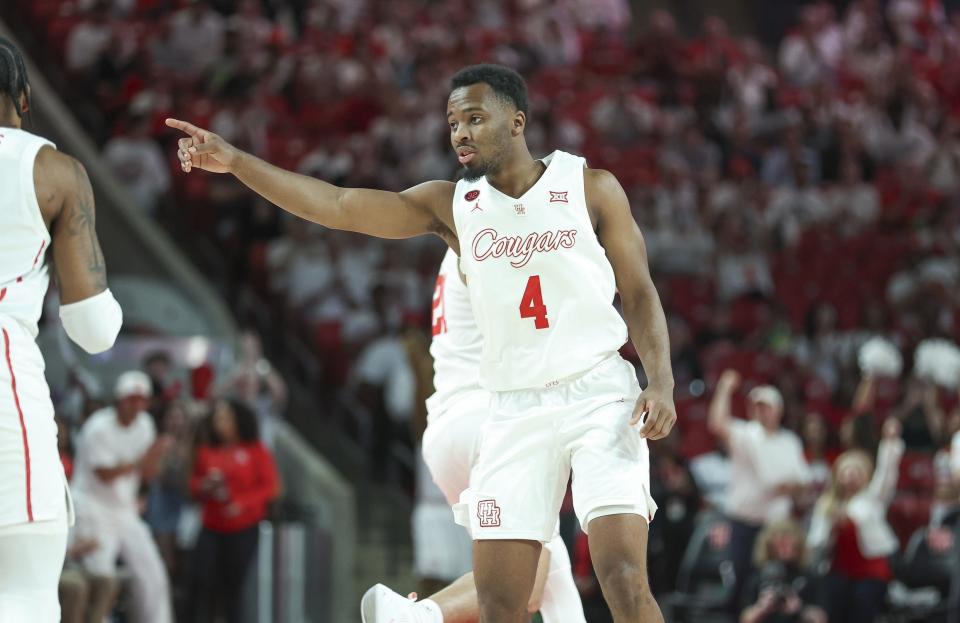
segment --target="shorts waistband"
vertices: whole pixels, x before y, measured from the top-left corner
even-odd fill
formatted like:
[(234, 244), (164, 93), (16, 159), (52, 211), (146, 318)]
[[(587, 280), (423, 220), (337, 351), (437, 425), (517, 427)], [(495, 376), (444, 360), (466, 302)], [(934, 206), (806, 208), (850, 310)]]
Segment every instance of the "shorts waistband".
[(596, 364), (586, 369), (570, 375), (545, 383), (541, 389), (553, 389), (573, 382), (607, 365), (614, 360), (622, 360), (618, 352), (614, 352)]

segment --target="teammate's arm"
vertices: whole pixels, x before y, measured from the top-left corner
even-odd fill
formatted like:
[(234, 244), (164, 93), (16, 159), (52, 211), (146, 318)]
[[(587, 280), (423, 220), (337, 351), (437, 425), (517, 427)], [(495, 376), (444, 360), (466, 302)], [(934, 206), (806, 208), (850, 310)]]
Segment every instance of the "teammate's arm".
[(40, 149), (35, 162), (34, 179), (36, 192), (44, 218), (51, 232), (53, 258), (60, 298), (60, 315), (65, 331), (72, 340), (90, 353), (102, 352), (113, 345), (122, 323), (122, 311), (107, 287), (106, 266), (95, 228), (95, 212), (93, 191), (85, 169), (77, 160), (48, 147)]
[(445, 181), (430, 181), (399, 193), (368, 189), (341, 188), (314, 178), (282, 169), (238, 149), (216, 134), (176, 119), (167, 119), (166, 125), (183, 131), (188, 137), (179, 139), (178, 157), (185, 172), (189, 172), (195, 167), (218, 173), (231, 173), (252, 190), (286, 211), (316, 223), (335, 229), (358, 232), (384, 238), (406, 238), (428, 233), (437, 233), (449, 243), (455, 243), (452, 209), (453, 184)]
[(638, 422), (645, 411), (648, 415), (640, 430), (641, 435), (653, 441), (668, 436), (676, 420), (673, 396), (674, 385), (666, 320), (659, 297), (650, 275), (644, 239), (630, 211), (628, 199), (620, 184), (612, 174), (605, 170), (585, 169), (584, 174), (586, 195), (599, 240), (604, 248), (614, 270), (624, 316), (631, 339), (639, 355), (648, 379), (648, 385), (637, 404), (631, 424)]

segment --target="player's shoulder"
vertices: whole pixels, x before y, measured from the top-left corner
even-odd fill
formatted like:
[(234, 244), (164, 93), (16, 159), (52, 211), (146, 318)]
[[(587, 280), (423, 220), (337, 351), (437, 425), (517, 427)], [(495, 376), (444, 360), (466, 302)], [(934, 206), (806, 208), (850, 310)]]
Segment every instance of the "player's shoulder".
[(35, 163), (35, 169), (45, 177), (52, 177), (56, 179), (62, 177), (67, 179), (74, 177), (80, 173), (86, 178), (86, 170), (82, 164), (75, 158), (58, 150), (50, 144), (44, 146), (38, 151)]
[(625, 191), (613, 173), (604, 169), (598, 169), (584, 168), (584, 194), (588, 208), (593, 216), (595, 223), (606, 214), (613, 213), (618, 213), (628, 206), (628, 201)]
[(608, 193), (612, 191), (617, 191), (622, 192), (622, 187), (615, 175), (607, 169), (590, 168), (585, 166), (583, 171), (585, 188), (588, 192), (592, 190), (599, 193)]

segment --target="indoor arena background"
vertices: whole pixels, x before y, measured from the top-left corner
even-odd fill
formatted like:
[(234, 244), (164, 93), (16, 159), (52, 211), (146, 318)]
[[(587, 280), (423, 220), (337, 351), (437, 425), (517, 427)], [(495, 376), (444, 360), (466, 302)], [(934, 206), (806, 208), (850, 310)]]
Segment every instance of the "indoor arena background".
[[(721, 373), (735, 369), (743, 380), (733, 393), (733, 413), (744, 418), (749, 389), (768, 382), (783, 394), (784, 426), (798, 434), (816, 479), (789, 524), (770, 531), (803, 542), (816, 499), (830, 485), (832, 460), (851, 447), (875, 453), (885, 418), (899, 418), (906, 450), (887, 518), (900, 542), (883, 606), (883, 620), (957, 620), (959, 598), (960, 408), (956, 341), (960, 340), (960, 2), (945, 0), (659, 0), (2, 0), (0, 30), (20, 45), (30, 62), (34, 108), (24, 128), (49, 137), (88, 167), (97, 194), (98, 222), (113, 290), (125, 311), (125, 329), (112, 352), (89, 358), (65, 340), (55, 313), (46, 314), (40, 336), (60, 425), (62, 454), (70, 462), (72, 432), (108, 398), (117, 373), (141, 367), (153, 378), (152, 416), (178, 442), (159, 479), (143, 490), (143, 509), (165, 556), (178, 610), (183, 611), (198, 520), (186, 483), (198, 426), (220, 395), (248, 403), (280, 468), (283, 493), (261, 525), (259, 552), (243, 598), (248, 621), (339, 623), (359, 621), (359, 596), (378, 581), (400, 592), (423, 589), (413, 567), (411, 520), (417, 491), (417, 446), (430, 387), (429, 332), (433, 283), (445, 246), (436, 238), (384, 241), (331, 231), (288, 217), (228, 176), (181, 174), (168, 115), (191, 121), (272, 162), (341, 185), (399, 190), (428, 179), (452, 179), (457, 170), (443, 116), (449, 77), (462, 65), (489, 60), (514, 67), (528, 80), (532, 103), (526, 138), (535, 157), (564, 148), (619, 177), (643, 232), (670, 330), (679, 422), (668, 440), (651, 443), (652, 492), (660, 508), (650, 532), (650, 582), (669, 620), (735, 621), (722, 605), (730, 586), (729, 525), (722, 512), (730, 466), (706, 423)], [(590, 623), (609, 620), (569, 503), (560, 520)], [(830, 560), (803, 560), (803, 605), (818, 606)], [(772, 546), (755, 560), (759, 582), (784, 582), (781, 550)], [(129, 596), (121, 570), (114, 621), (129, 621)]]

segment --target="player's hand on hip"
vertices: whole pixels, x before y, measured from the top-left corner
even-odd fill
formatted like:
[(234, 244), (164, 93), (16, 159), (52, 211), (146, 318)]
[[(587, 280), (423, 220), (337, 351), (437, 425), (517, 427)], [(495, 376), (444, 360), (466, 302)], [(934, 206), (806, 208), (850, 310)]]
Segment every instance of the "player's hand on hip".
[(632, 425), (641, 424), (639, 431), (640, 436), (649, 440), (656, 440), (661, 439), (669, 435), (677, 419), (672, 393), (648, 387), (641, 395), (637, 402), (630, 423)]
[(197, 168), (216, 173), (229, 173), (240, 152), (233, 146), (218, 135), (184, 121), (168, 118), (165, 122), (167, 126), (180, 130), (188, 136), (178, 140), (178, 150), (177, 154), (183, 171), (189, 173), (193, 168)]

